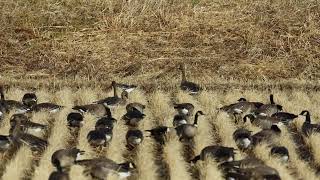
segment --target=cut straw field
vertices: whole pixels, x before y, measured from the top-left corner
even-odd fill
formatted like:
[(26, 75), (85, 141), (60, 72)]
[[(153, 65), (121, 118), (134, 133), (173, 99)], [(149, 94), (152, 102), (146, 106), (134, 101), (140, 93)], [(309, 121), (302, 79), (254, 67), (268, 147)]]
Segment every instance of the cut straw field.
[[(76, 136), (71, 136), (72, 130), (67, 127), (66, 117), (70, 109), (66, 109), (54, 115), (39, 113), (33, 113), (31, 119), (37, 122), (41, 122), (49, 125), (49, 131), (43, 136), (48, 139), (49, 145), (45, 151), (39, 154), (32, 153), (28, 147), (23, 146), (11, 153), (2, 155), (3, 162), (1, 172), (3, 179), (47, 179), (55, 167), (50, 163), (52, 153), (57, 149), (75, 146), (86, 152), (82, 158), (106, 157), (120, 163), (129, 160), (135, 163), (136, 167), (135, 174), (129, 179), (224, 179), (222, 171), (215, 160), (209, 160), (193, 164), (188, 162), (205, 147), (211, 145), (220, 145), (237, 148), (236, 142), (231, 138), (233, 133), (238, 127), (243, 126), (256, 133), (260, 129), (247, 122), (238, 124), (224, 113), (218, 113), (216, 109), (224, 104), (234, 103), (239, 97), (245, 97), (253, 101), (259, 101), (267, 103), (269, 92), (252, 90), (228, 92), (216, 91), (205, 91), (196, 96), (191, 96), (185, 92), (173, 90), (169, 92), (157, 91), (150, 93), (145, 93), (142, 89), (138, 89), (129, 94), (129, 101), (143, 103), (147, 106), (145, 111), (146, 117), (140, 124), (138, 128), (143, 131), (161, 125), (171, 126), (174, 114), (173, 103), (189, 102), (195, 105), (195, 110), (202, 110), (206, 114), (204, 118), (199, 119), (199, 131), (190, 145), (182, 142), (172, 134), (167, 137), (164, 145), (158, 144), (153, 138), (145, 136), (143, 142), (135, 151), (131, 151), (126, 148), (125, 136), (128, 129), (120, 118), (125, 112), (124, 107), (118, 107), (112, 110), (114, 116), (118, 121), (114, 127), (113, 138), (106, 148), (98, 150), (88, 144), (86, 136), (89, 131), (94, 129), (96, 118), (89, 114), (84, 116), (84, 124), (80, 129)], [(263, 161), (267, 165), (276, 169), (282, 179), (318, 179), (319, 166), (318, 141), (318, 133), (304, 138), (300, 141), (296, 141), (291, 129), (295, 128), (297, 132), (301, 131), (301, 125), (304, 120), (299, 117), (290, 129), (285, 127), (281, 126), (282, 133), (278, 143), (288, 148), (290, 155), (290, 160), (285, 164), (281, 163), (278, 158), (270, 156), (270, 147), (266, 144), (261, 144), (257, 146), (250, 152), (238, 150), (235, 159), (239, 160), (249, 156), (253, 156)], [(312, 113), (312, 120), (319, 122), (320, 115), (313, 107), (320, 103), (318, 92), (308, 93), (301, 91), (290, 92), (288, 91), (272, 90), (275, 96), (276, 101), (282, 104), (285, 110), (297, 114), (308, 108)], [(80, 89), (76, 91), (66, 88), (56, 92), (42, 90), (36, 92), (43, 101), (52, 101), (70, 108), (76, 103), (88, 103), (97, 100), (100, 96), (110, 94), (99, 89)], [(76, 165), (71, 167), (69, 174), (71, 179), (91, 179), (87, 174), (83, 174), (83, 167)], [(7, 99), (19, 99), (27, 90), (7, 89)], [(0, 131), (3, 135), (8, 134), (9, 128), (7, 124), (10, 119), (6, 118), (1, 123)], [(308, 149), (311, 157), (305, 158), (300, 146), (305, 146), (304, 149)], [(111, 175), (111, 179), (119, 178)]]

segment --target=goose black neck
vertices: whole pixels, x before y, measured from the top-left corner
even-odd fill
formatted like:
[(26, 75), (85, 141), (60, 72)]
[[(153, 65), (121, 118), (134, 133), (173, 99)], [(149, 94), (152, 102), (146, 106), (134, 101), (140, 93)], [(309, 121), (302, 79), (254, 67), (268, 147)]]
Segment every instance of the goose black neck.
[(199, 157), (201, 156), (199, 155), (195, 156), (190, 162), (195, 163), (202, 158)]
[(0, 91), (1, 100), (5, 100), (4, 92), (2, 88)]
[(271, 104), (275, 104), (274, 99), (272, 93), (270, 96), (270, 102)]
[(199, 115), (198, 112), (195, 114), (194, 125), (197, 125), (198, 123), (198, 119)]
[(105, 106), (106, 112), (107, 117), (110, 117), (111, 119), (112, 115), (110, 108), (106, 107)]
[(309, 112), (306, 112), (306, 117), (305, 122), (310, 123), (311, 123), (311, 119), (310, 114)]
[(185, 68), (184, 65), (181, 65), (182, 77), (182, 82), (185, 82), (186, 80)]
[(114, 97), (118, 97), (116, 88), (116, 84), (115, 83), (111, 86), (113, 86), (114, 96)]

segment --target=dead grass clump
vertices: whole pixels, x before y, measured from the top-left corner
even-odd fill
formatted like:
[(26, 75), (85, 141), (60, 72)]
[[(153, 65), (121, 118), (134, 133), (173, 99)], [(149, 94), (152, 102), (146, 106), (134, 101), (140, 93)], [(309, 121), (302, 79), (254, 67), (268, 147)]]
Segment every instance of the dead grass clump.
[(85, 152), (82, 158), (93, 158), (95, 157), (95, 153), (92, 148), (88, 142), (87, 137), (88, 133), (92, 130), (94, 130), (96, 119), (97, 118), (90, 114), (84, 114), (84, 121), (83, 125), (80, 129), (79, 131), (78, 142), (77, 147)]
[(200, 179), (207, 180), (215, 179), (216, 180), (223, 180), (225, 179), (223, 173), (218, 169), (218, 165), (216, 161), (212, 159), (209, 159), (204, 162), (201, 162), (197, 163), (198, 169), (200, 169)]
[(31, 165), (31, 161), (33, 157), (32, 153), (29, 147), (23, 146), (20, 147), (20, 148), (13, 159), (7, 163), (5, 172), (2, 177), (2, 179), (20, 179), (24, 178), (25, 173), (24, 175), (26, 169)]
[(182, 180), (180, 179), (188, 180), (192, 180), (191, 175), (188, 171), (188, 166), (184, 159), (182, 155), (182, 145), (177, 138), (171, 137), (168, 142), (167, 141), (164, 147), (164, 158), (168, 164), (169, 170), (170, 179), (175, 180)]
[(174, 112), (173, 107), (170, 107), (171, 102), (170, 101), (169, 94), (167, 94), (161, 91), (156, 91), (150, 96), (149, 101), (150, 101), (149, 104), (151, 111), (154, 117), (159, 124), (170, 127), (172, 126), (172, 119)]
[(311, 134), (307, 139), (306, 137), (306, 143), (310, 148), (314, 158), (315, 163), (319, 166), (320, 164), (320, 153), (318, 148), (320, 147), (320, 141), (319, 143), (320, 135), (320, 134), (316, 133)]
[(84, 175), (83, 173), (84, 169), (84, 167), (77, 165), (73, 165), (70, 169), (69, 176), (71, 180), (88, 180), (89, 178), (89, 177)]

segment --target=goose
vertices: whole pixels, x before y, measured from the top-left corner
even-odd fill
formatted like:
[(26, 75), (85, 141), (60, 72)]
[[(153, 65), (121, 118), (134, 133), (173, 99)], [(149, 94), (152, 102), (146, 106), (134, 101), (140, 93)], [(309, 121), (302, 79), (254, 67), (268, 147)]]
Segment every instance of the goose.
[(144, 119), (145, 115), (135, 108), (133, 108), (133, 110), (127, 112), (122, 118), (124, 121), (125, 119), (126, 125), (133, 126), (137, 126), (140, 121)]
[(32, 134), (46, 131), (49, 128), (47, 127), (49, 126), (38, 123), (33, 122), (28, 119), (28, 117), (23, 114), (15, 114), (11, 117), (10, 122), (11, 129), (10, 127), (10, 132), (14, 129), (16, 125), (18, 125), (22, 128), (23, 132), (30, 134)]
[(280, 119), (282, 123), (283, 122), (285, 124), (287, 124), (291, 122), (296, 118), (299, 116), (291, 113), (285, 112), (277, 112), (271, 115), (271, 117), (274, 117)]
[(96, 130), (103, 129), (108, 129), (112, 130), (114, 126), (114, 123), (118, 122), (117, 121), (116, 119), (110, 116), (106, 116), (101, 118), (96, 122), (95, 127)]
[(11, 146), (11, 141), (9, 136), (1, 135), (0, 136), (0, 152), (3, 152), (8, 150)]
[(64, 169), (69, 167), (73, 165), (80, 156), (84, 154), (84, 151), (81, 150), (76, 148), (72, 148), (68, 149), (60, 149), (54, 152), (51, 157), (51, 163), (56, 167), (58, 171), (63, 171)]
[(35, 93), (28, 93), (24, 94), (24, 95), (22, 99), (23, 104), (28, 107), (30, 108), (35, 105), (36, 105), (38, 101), (37, 97)]
[(130, 162), (121, 163), (119, 164), (112, 160), (104, 157), (101, 158), (89, 159), (80, 160), (76, 161), (76, 165), (77, 164), (85, 167), (85, 171), (89, 173), (93, 178), (104, 179), (110, 174), (114, 174), (118, 175), (120, 179), (129, 177), (130, 176), (135, 172), (136, 167), (134, 163)]
[(30, 111), (35, 112), (43, 112), (41, 111), (52, 113), (56, 113), (60, 111), (60, 110), (64, 108), (64, 106), (56, 105), (58, 104), (51, 103), (45, 102), (47, 103), (41, 103), (33, 105), (30, 109)]
[(181, 69), (182, 75), (182, 80), (180, 84), (180, 86), (181, 90), (189, 92), (191, 94), (196, 94), (200, 92), (201, 91), (201, 87), (197, 84), (186, 80), (186, 76), (185, 69), (186, 69), (184, 64), (181, 64), (179, 67), (180, 71)]
[(0, 88), (0, 95), (1, 99), (0, 100), (2, 108), (6, 109), (6, 111), (14, 111), (16, 113), (25, 113), (29, 110), (27, 106), (26, 106), (22, 103), (18, 101), (12, 100), (6, 100), (5, 97), (4, 93), (4, 89), (1, 85)]
[(250, 121), (252, 125), (262, 128), (260, 129), (270, 129), (272, 125), (276, 124), (277, 125), (281, 125), (283, 124), (281, 120), (281, 119), (274, 117), (264, 116), (258, 115), (254, 116), (253, 114), (248, 114), (243, 117), (244, 124), (245, 123), (246, 123), (249, 118)]
[(84, 118), (82, 114), (77, 112), (72, 112), (68, 114), (67, 117), (68, 126), (71, 127), (81, 127), (83, 123)]
[(138, 87), (135, 85), (129, 85), (121, 83), (116, 83), (116, 87), (117, 87), (123, 90), (124, 91), (128, 92), (129, 93), (136, 89)]
[(237, 179), (242, 178), (246, 180), (248, 179), (257, 180), (281, 180), (281, 179), (277, 170), (266, 165), (262, 165), (260, 166), (249, 168), (238, 168), (234, 167), (233, 170), (233, 172), (227, 174), (229, 177), (229, 179), (233, 179), (233, 178)]
[(273, 146), (270, 153), (273, 156), (275, 156), (280, 158), (281, 162), (288, 162), (290, 155), (289, 157), (289, 152), (287, 148), (283, 146)]
[(108, 107), (102, 104), (86, 104), (88, 105), (75, 106), (71, 109), (76, 110), (82, 113), (89, 113), (95, 116), (99, 117), (103, 117), (109, 114), (110, 110)]
[(310, 115), (311, 116), (309, 111), (305, 110), (300, 113), (300, 115), (307, 117), (305, 119), (305, 121), (302, 126), (302, 130), (303, 134), (307, 136), (311, 134), (312, 133), (316, 133), (314, 132), (319, 133), (320, 131), (320, 125), (318, 124), (311, 124), (311, 119)]
[(182, 114), (178, 114), (174, 116), (173, 122), (173, 126), (176, 127), (183, 124), (187, 124), (188, 122), (188, 117), (186, 115)]
[(55, 171), (51, 173), (48, 179), (49, 180), (69, 180), (70, 178), (69, 179), (69, 174), (67, 172)]
[(33, 135), (21, 132), (23, 131), (21, 127), (18, 124), (14, 129), (9, 136), (13, 141), (19, 143), (19, 144), (23, 144), (31, 148), (32, 151), (44, 151), (47, 146), (48, 146), (48, 142), (45, 140)]
[(251, 134), (252, 132), (244, 128), (240, 128), (233, 132), (233, 138), (235, 142), (239, 149), (244, 150), (248, 148), (252, 145), (252, 139)]
[(265, 165), (263, 164), (265, 163), (261, 160), (257, 158), (253, 157), (246, 157), (246, 158), (236, 161), (228, 161), (224, 162), (219, 165), (219, 168), (223, 169), (225, 171), (229, 171), (233, 169), (234, 168), (241, 168), (239, 169), (248, 168), (252, 168)]
[(137, 110), (141, 112), (142, 114), (146, 106), (140, 103), (134, 102), (132, 103), (130, 103), (126, 105), (126, 108), (127, 112)]
[(274, 97), (272, 93), (270, 96), (270, 104), (267, 104), (263, 105), (259, 108), (255, 110), (254, 109), (254, 114), (258, 115), (267, 116), (271, 116), (271, 115), (281, 111), (283, 110), (283, 107), (281, 105), (277, 104), (275, 104), (274, 99)]
[(102, 146), (106, 147), (108, 142), (110, 142), (112, 139), (113, 134), (111, 129), (101, 129), (97, 130), (93, 130), (88, 133), (87, 138), (88, 142), (91, 146), (96, 147)]
[(194, 105), (190, 103), (183, 103), (177, 104), (179, 103), (174, 103), (174, 109), (178, 111), (178, 113), (182, 115), (191, 116), (193, 113), (194, 109)]
[(114, 96), (112, 97), (108, 97), (104, 99), (94, 102), (94, 103), (99, 104), (103, 104), (107, 107), (114, 107), (118, 105), (125, 105), (128, 98), (128, 92), (126, 91), (122, 91), (121, 96), (122, 97), (118, 97), (117, 92), (116, 86), (116, 82), (114, 81), (113, 80), (112, 84), (114, 92)]
[(144, 130), (149, 133), (151, 133), (145, 137), (151, 137), (155, 139), (155, 141), (161, 144), (164, 144), (165, 140), (165, 135), (170, 132), (175, 131), (175, 129), (170, 127), (164, 126), (159, 126), (149, 130)]
[(180, 140), (184, 139), (188, 139), (192, 138), (196, 135), (197, 131), (198, 123), (198, 118), (200, 115), (204, 115), (205, 114), (201, 111), (197, 111), (195, 115), (194, 123), (192, 124), (183, 124), (176, 127), (175, 129)]
[(212, 146), (208, 146), (201, 150), (201, 153), (195, 157), (189, 162), (195, 163), (199, 160), (201, 160), (203, 161), (209, 158), (209, 157), (214, 159), (218, 162), (222, 163), (223, 162), (229, 162), (234, 160), (234, 156), (235, 154), (234, 150), (236, 150), (232, 147), (228, 147), (222, 146), (214, 145)]
[(227, 112), (229, 115), (232, 114), (238, 114), (251, 112), (255, 110), (259, 107), (262, 107), (256, 103), (259, 103), (257, 102), (250, 102), (243, 98), (240, 98), (237, 103), (235, 103), (228, 105), (224, 106), (218, 109), (221, 111)]
[(264, 129), (260, 131), (253, 135), (252, 136), (253, 144), (256, 145), (264, 141), (269, 142), (269, 143), (273, 141), (275, 139), (279, 138), (280, 134), (281, 134), (281, 130), (279, 129), (277, 125), (272, 125), (270, 129)]
[(126, 138), (127, 144), (129, 148), (133, 148), (137, 146), (142, 143), (143, 139), (143, 135), (142, 131), (138, 130), (128, 130), (127, 135), (126, 133)]

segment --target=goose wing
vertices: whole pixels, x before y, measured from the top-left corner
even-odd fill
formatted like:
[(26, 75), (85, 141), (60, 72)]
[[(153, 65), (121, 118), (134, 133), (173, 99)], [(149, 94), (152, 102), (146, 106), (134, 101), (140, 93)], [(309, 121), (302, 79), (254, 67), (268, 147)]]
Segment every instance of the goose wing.
[(47, 147), (48, 143), (48, 142), (38, 137), (28, 134), (22, 134), (19, 139), (20, 141), (21, 142), (26, 145), (30, 147), (32, 148), (30, 149), (37, 150), (43, 150)]
[(195, 94), (199, 92), (200, 90), (201, 92), (201, 89), (199, 85), (195, 83), (188, 81), (185, 81), (181, 82), (180, 88), (184, 91), (188, 91), (193, 94)]

